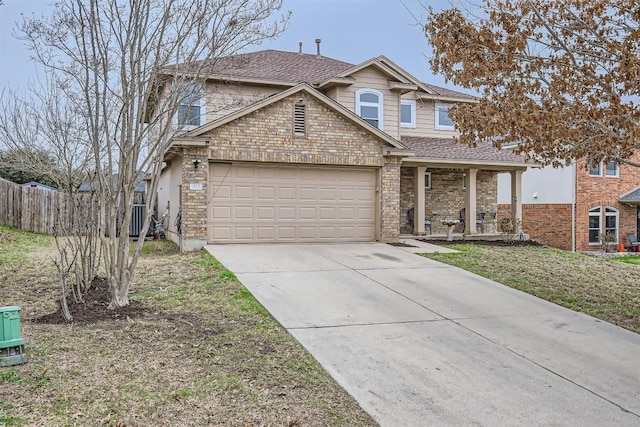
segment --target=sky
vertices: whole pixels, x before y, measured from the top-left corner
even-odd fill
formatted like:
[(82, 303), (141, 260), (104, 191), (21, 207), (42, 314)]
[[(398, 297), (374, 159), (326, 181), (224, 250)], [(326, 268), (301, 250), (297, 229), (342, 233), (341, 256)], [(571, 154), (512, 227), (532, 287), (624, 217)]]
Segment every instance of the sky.
[[(321, 55), (356, 64), (383, 54), (417, 78), (425, 82), (464, 91), (445, 82), (442, 76), (432, 74), (428, 62), (430, 47), (417, 21), (424, 22), (428, 13), (421, 4), (431, 5), (437, 10), (449, 7), (449, 0), (284, 0), (283, 10), (292, 10), (292, 18), (288, 29), (277, 39), (263, 44), (250, 50), (272, 49), (297, 52), (301, 41), (304, 53), (316, 53), (315, 39), (321, 38)], [(50, 8), (51, 0), (6, 0), (0, 7), (0, 91), (8, 87), (20, 91), (26, 90), (30, 82), (38, 79), (37, 67), (30, 61), (29, 52), (22, 42), (14, 37), (15, 23), (21, 20), (21, 16), (43, 16)]]

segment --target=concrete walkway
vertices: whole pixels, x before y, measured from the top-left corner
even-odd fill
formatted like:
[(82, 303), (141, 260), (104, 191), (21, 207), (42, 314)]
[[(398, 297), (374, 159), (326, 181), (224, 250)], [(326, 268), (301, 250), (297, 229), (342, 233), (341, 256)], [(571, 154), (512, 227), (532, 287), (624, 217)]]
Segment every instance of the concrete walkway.
[(205, 248), (235, 274), (264, 306), (382, 426), (544, 425), (599, 426), (640, 426), (640, 336), (612, 325), (560, 307), (456, 268), (437, 263), (414, 254), (403, 248), (374, 243), (351, 244), (265, 245), (216, 245)]

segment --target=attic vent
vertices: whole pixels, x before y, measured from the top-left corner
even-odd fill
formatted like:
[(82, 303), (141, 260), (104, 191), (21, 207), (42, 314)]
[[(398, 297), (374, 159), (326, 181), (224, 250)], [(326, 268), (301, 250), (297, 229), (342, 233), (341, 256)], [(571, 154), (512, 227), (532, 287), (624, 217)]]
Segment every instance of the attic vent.
[(294, 106), (294, 113), (293, 122), (294, 136), (299, 137), (304, 137), (306, 133), (306, 105), (303, 103), (296, 103)]

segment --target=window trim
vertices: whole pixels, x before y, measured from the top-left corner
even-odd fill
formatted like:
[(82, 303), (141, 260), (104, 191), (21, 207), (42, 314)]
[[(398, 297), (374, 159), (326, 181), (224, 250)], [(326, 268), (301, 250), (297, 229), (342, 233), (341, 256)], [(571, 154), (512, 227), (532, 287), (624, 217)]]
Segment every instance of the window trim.
[(448, 125), (441, 125), (440, 120), (439, 111), (446, 108), (447, 112), (454, 105), (450, 103), (446, 103), (436, 102), (435, 105), (435, 119), (434, 126), (436, 130), (445, 130), (450, 131), (455, 130), (455, 124), (450, 126)]
[[(592, 230), (596, 230), (596, 228), (588, 227), (589, 237), (588, 235), (589, 245), (594, 246), (601, 245), (604, 243), (602, 237), (609, 231), (613, 231), (615, 234), (615, 243), (619, 243), (620, 223), (620, 211), (612, 206), (597, 206), (589, 210), (589, 220), (593, 217), (598, 219), (598, 226), (597, 231), (598, 241), (591, 241), (590, 235)], [(607, 227), (607, 217), (615, 217), (615, 228), (609, 229)]]
[[(383, 131), (384, 127), (383, 119), (384, 113), (384, 98), (382, 92), (369, 88), (364, 88), (356, 91), (355, 96), (356, 114), (369, 123), (364, 117), (362, 117), (361, 110), (362, 106), (376, 107), (378, 110), (378, 124), (377, 128)], [(372, 94), (378, 96), (378, 103), (366, 102), (360, 102), (360, 96), (367, 93)], [(370, 123), (373, 127), (375, 125)]]
[[(206, 122), (206, 104), (205, 100), (206, 96), (206, 92), (201, 84), (195, 83), (189, 83), (182, 89), (184, 90), (196, 86), (201, 91), (201, 95), (196, 102), (191, 104), (187, 104), (183, 103), (186, 99), (186, 97), (180, 101), (180, 103), (177, 108), (175, 116), (173, 121), (176, 128), (181, 130), (188, 131), (192, 130), (204, 125)], [(186, 125), (180, 126), (179, 121), (179, 110), (183, 105), (187, 105), (191, 107), (199, 107), (200, 111), (199, 118), (199, 125)]]
[(589, 245), (601, 245), (602, 241), (601, 237), (603, 228), (602, 215), (602, 206), (598, 206), (589, 210), (589, 221), (593, 217), (598, 217), (598, 228), (597, 241), (591, 241), (590, 235), (592, 230), (596, 230), (596, 228), (592, 228), (589, 223), (588, 229), (589, 235), (588, 234)]
[(615, 217), (615, 228), (613, 229), (615, 234), (615, 239), (614, 243), (618, 243), (619, 239), (619, 210), (613, 207), (609, 206), (605, 206), (604, 213), (603, 229), (605, 236), (607, 232), (607, 220), (606, 222), (607, 217)]
[(597, 173), (593, 173), (594, 169), (594, 166), (590, 164), (589, 167), (589, 176), (594, 177), (601, 177), (603, 176), (602, 171), (603, 170), (602, 166), (602, 162), (599, 162), (597, 165)]
[[(620, 170), (619, 165), (616, 161), (611, 161), (606, 164), (606, 166), (603, 162), (602, 168), (605, 177), (610, 178), (618, 178), (620, 175)], [(608, 172), (608, 165), (610, 164), (613, 163), (615, 167), (615, 173), (611, 176)]]
[(424, 173), (424, 186), (425, 190), (433, 188), (432, 187), (432, 173), (428, 171)]
[[(401, 99), (400, 116), (400, 126), (403, 128), (416, 128), (416, 101), (408, 99)], [(408, 105), (411, 109), (411, 122), (402, 122), (402, 105)]]

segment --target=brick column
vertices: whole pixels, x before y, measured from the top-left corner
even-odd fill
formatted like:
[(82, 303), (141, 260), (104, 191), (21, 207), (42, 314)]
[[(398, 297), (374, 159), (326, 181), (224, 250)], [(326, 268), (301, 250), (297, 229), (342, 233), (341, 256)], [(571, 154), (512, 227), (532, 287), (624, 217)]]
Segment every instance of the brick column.
[(380, 226), (380, 240), (384, 242), (397, 242), (399, 233), (400, 196), (400, 165), (401, 159), (398, 157), (385, 157), (381, 172), (381, 195), (380, 199), (381, 203)]
[(183, 151), (182, 164), (182, 185), (181, 198), (182, 220), (181, 231), (182, 229), (182, 242), (181, 249), (184, 251), (195, 250), (202, 248), (207, 242), (207, 194), (208, 172), (209, 167), (207, 151), (207, 147), (188, 147)]

